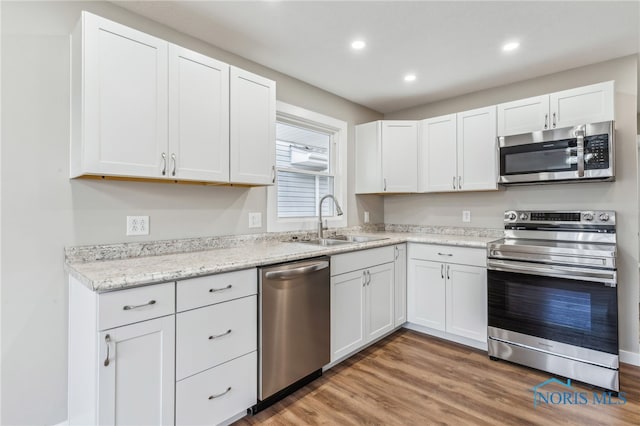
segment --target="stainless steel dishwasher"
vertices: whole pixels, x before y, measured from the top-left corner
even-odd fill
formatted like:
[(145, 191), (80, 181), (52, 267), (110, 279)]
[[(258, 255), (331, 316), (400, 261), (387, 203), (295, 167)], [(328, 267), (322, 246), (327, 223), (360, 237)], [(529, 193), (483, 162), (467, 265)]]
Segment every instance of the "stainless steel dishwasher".
[(258, 404), (251, 410), (255, 413), (308, 383), (322, 374), (322, 367), (330, 362), (330, 278), (329, 257), (322, 257), (308, 260), (277, 265), (261, 269), (259, 279), (259, 375)]

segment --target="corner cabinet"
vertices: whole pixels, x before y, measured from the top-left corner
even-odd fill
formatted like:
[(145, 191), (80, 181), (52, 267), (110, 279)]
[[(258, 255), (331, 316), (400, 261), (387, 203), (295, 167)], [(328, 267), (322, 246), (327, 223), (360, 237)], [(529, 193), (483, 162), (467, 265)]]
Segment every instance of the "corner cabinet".
[(487, 327), (487, 289), (486, 254), (484, 250), (471, 248), (430, 245), (412, 243), (408, 244), (408, 315), (409, 329), (418, 326), (420, 331), (486, 349)]
[(419, 163), (419, 175), (418, 192), (443, 192), (489, 190), (496, 190), (498, 181), (496, 133), (496, 106), (482, 108), (420, 121), (420, 141), (418, 153)]
[(356, 194), (375, 193), (408, 193), (417, 191), (417, 180), (418, 166), (416, 157), (418, 140), (418, 129), (416, 121), (398, 120), (386, 120), (356, 125)]
[(498, 136), (505, 136), (599, 122), (614, 120), (614, 97), (615, 87), (614, 80), (600, 83), (505, 103), (498, 105)]
[(395, 247), (389, 246), (332, 256), (331, 261), (331, 361), (335, 362), (357, 351), (393, 330), (394, 326), (394, 267)]
[(87, 12), (83, 12), (72, 34), (71, 89), (71, 158), (70, 177), (99, 176), (174, 181), (192, 181), (264, 185), (273, 183), (272, 171), (275, 166), (275, 82), (239, 69), (201, 54)]

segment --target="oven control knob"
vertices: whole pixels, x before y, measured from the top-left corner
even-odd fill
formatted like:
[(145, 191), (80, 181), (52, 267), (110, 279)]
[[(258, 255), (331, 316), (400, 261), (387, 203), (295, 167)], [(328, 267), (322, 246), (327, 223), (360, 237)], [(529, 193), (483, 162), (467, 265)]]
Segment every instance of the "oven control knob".
[(595, 218), (594, 217), (593, 213), (588, 212), (583, 214), (583, 219), (586, 221), (591, 221)]
[(504, 214), (505, 220), (515, 220), (517, 217), (516, 213), (512, 211), (508, 212), (505, 212), (505, 216)]
[(520, 217), (519, 215), (520, 220), (527, 220), (528, 218), (528, 214), (523, 212), (524, 213), (520, 213)]
[(599, 219), (604, 222), (608, 221), (609, 219), (609, 215), (606, 213), (602, 213), (599, 215)]

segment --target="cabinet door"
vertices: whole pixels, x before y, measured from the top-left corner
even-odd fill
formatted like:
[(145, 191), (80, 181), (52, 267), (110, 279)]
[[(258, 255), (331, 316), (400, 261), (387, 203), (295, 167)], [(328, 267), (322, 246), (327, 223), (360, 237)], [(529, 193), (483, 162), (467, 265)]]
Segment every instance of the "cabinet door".
[(276, 114), (275, 110), (276, 90), (275, 82), (232, 66), (230, 72), (230, 181), (235, 183), (256, 184), (273, 184), (275, 180), (275, 126)]
[(412, 323), (443, 331), (445, 330), (445, 305), (446, 289), (444, 276), (445, 270), (445, 264), (437, 262), (426, 261), (415, 259), (409, 259), (408, 264), (408, 280), (407, 297), (408, 321)]
[(406, 244), (395, 245), (394, 279), (395, 296), (394, 299), (395, 303), (394, 316), (394, 327), (399, 327), (407, 321), (406, 308), (407, 310), (407, 249)]
[(543, 95), (501, 104), (497, 105), (497, 120), (498, 126), (497, 135), (500, 136), (528, 133), (535, 131), (548, 130), (551, 125), (549, 111), (549, 95)]
[(365, 341), (365, 328), (364, 324), (365, 312), (365, 275), (363, 270), (357, 271), (331, 277), (331, 344), (332, 362), (350, 353), (364, 345)]
[(418, 192), (445, 192), (457, 190), (457, 167), (456, 114), (422, 120), (420, 124), (419, 174), (419, 181)]
[(550, 94), (550, 102), (551, 124), (553, 128), (560, 128), (584, 124), (613, 120), (614, 118), (614, 80), (602, 83), (596, 84), (554, 93)]
[(98, 387), (98, 417), (100, 425), (166, 425), (174, 423), (174, 390), (175, 316), (168, 316), (156, 319), (116, 328), (99, 333)]
[(447, 281), (446, 298), (446, 331), (450, 333), (479, 341), (486, 342), (487, 336), (487, 277), (486, 268), (452, 264), (446, 264)]
[(84, 71), (83, 84), (83, 133), (84, 149), (82, 170), (87, 173), (141, 177), (160, 177), (163, 165), (162, 154), (167, 148), (167, 55), (168, 45), (165, 41), (91, 14), (83, 12), (84, 43), (83, 50)]
[(381, 336), (390, 331), (394, 328), (394, 263), (390, 263), (380, 265), (367, 269), (366, 299), (365, 306), (366, 317), (365, 321), (366, 333), (366, 341), (371, 341)]
[(366, 123), (355, 126), (356, 148), (355, 160), (356, 174), (355, 190), (356, 194), (375, 193), (383, 192), (382, 171), (382, 162), (381, 121)]
[(417, 141), (418, 137), (417, 126), (417, 122), (413, 121), (398, 120), (394, 121), (382, 121), (382, 160), (383, 182), (383, 191), (392, 193), (411, 192), (417, 192)]
[(181, 179), (224, 182), (229, 182), (229, 65), (176, 45), (169, 45), (169, 160), (168, 170), (169, 176)]
[(497, 168), (496, 107), (492, 106), (456, 114), (457, 118), (458, 185), (458, 190), (497, 190), (498, 173)]

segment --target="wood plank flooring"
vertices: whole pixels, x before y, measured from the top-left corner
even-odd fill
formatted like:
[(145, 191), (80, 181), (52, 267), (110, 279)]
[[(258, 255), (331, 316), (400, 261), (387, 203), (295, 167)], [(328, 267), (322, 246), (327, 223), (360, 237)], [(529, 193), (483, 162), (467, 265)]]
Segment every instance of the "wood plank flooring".
[[(621, 391), (626, 393), (626, 403), (618, 405), (593, 404), (592, 394), (603, 391), (572, 382), (576, 392), (585, 392), (589, 397), (588, 404), (578, 405), (540, 404), (534, 408), (532, 388), (550, 378), (550, 374), (501, 361), (490, 361), (486, 353), (408, 330), (402, 329), (340, 364), (309, 385), (253, 417), (247, 416), (234, 424), (243, 425), (461, 425), (640, 425), (640, 368), (621, 364)], [(550, 384), (542, 389), (549, 392), (562, 392), (567, 390), (558, 384)], [(611, 402), (623, 402), (614, 398)]]

